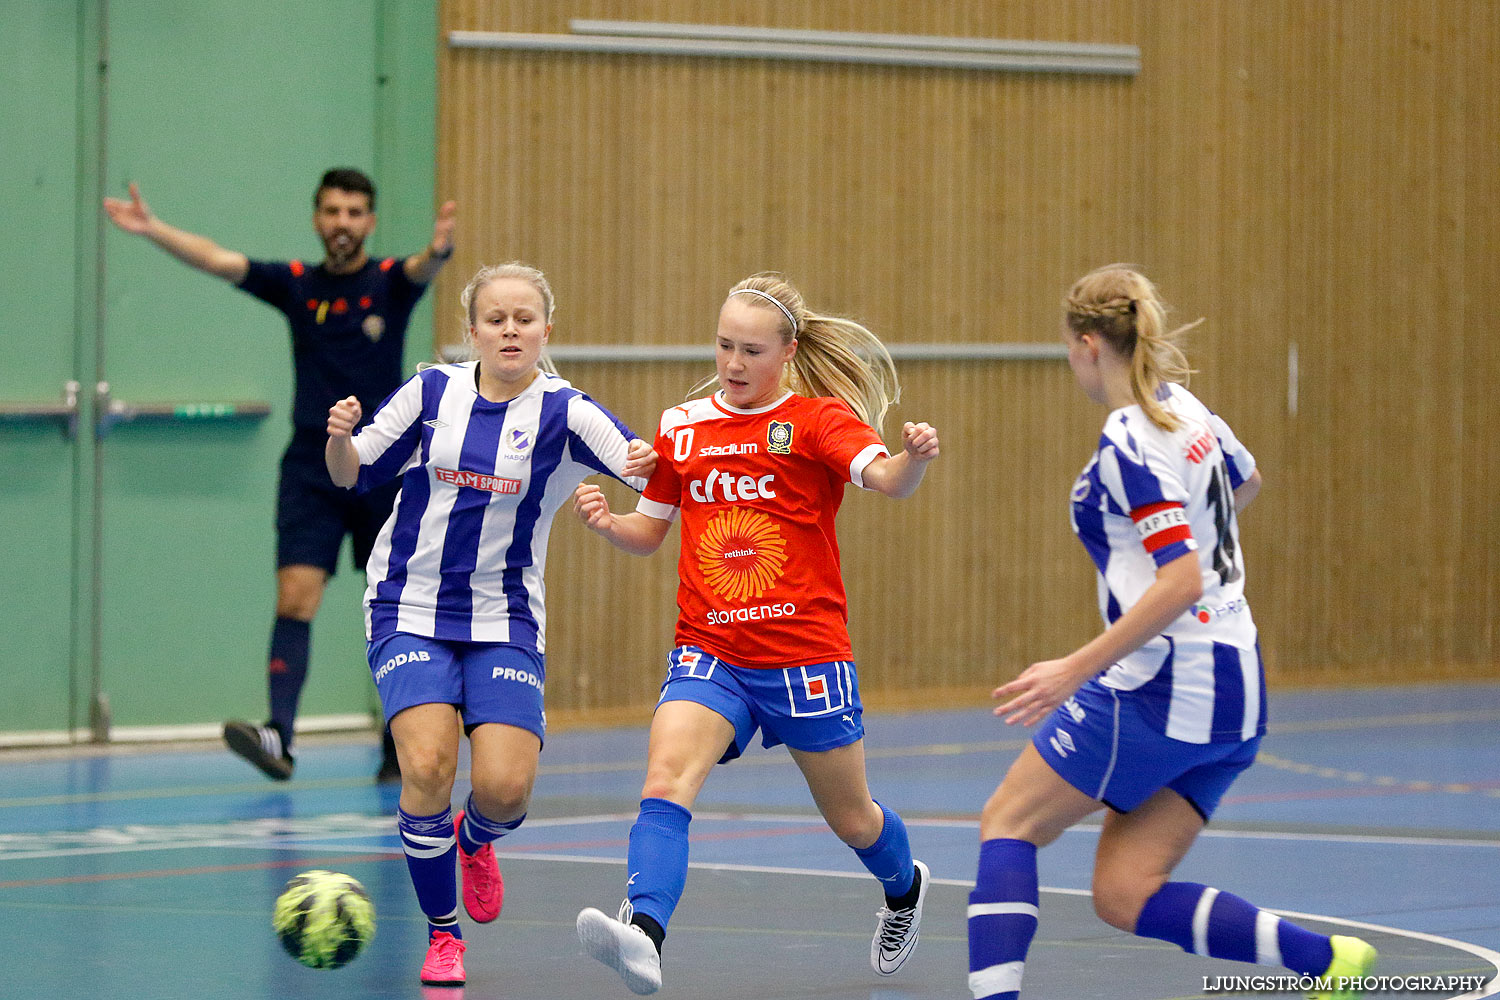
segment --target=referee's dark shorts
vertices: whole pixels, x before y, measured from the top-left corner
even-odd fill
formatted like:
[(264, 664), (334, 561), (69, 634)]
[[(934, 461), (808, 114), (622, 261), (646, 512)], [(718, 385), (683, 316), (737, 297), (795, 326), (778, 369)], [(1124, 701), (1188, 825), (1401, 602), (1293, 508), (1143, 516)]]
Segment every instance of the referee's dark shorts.
[(278, 568), (294, 565), (309, 565), (322, 568), (332, 577), (336, 572), (338, 555), (345, 533), (352, 534), (353, 567), (362, 571), (379, 532), (389, 516), (400, 485), (394, 481), (363, 494), (333, 485), (325, 463), (326, 432), (320, 430), (298, 429), (281, 459), (276, 519)]

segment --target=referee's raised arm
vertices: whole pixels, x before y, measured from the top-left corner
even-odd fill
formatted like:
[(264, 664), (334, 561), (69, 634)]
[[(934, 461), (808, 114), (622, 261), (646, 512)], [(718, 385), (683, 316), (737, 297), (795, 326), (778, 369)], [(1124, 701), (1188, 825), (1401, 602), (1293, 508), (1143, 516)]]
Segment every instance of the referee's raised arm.
[(174, 227), (153, 214), (141, 196), (137, 184), (132, 181), (129, 185), (129, 200), (105, 197), (103, 204), (104, 210), (115, 225), (125, 232), (143, 236), (182, 262), (199, 270), (237, 284), (245, 278), (249, 265), (248, 258), (242, 253), (222, 247), (209, 238)]
[(440, 207), (434, 222), (433, 237), (429, 245), (422, 250), (407, 257), (403, 263), (403, 269), (409, 279), (420, 285), (429, 284), (451, 256), (453, 251), (453, 234), (456, 223), (456, 202), (449, 200)]

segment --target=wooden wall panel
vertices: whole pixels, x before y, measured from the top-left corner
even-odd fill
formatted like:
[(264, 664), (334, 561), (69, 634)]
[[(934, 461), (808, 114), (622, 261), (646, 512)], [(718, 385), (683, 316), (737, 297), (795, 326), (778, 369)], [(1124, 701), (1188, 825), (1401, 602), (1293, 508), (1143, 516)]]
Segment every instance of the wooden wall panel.
[[(725, 289), (763, 267), (788, 271), (816, 308), (858, 316), (890, 342), (1039, 341), (1056, 337), (1060, 294), (1084, 269), (1117, 259), (1137, 263), (1156, 279), (1181, 321), (1208, 317), (1189, 340), (1197, 390), (1233, 424), (1260, 458), (1269, 486), (1243, 523), (1253, 600), (1275, 683), (1496, 675), (1497, 432), (1499, 355), (1485, 307), (1496, 300), (1497, 202), (1497, 7), (1416, 0), (1387, 4), (1149, 0), (1050, 3), (758, 2), (548, 0), (521, 6), (450, 0), (442, 28), (566, 33), (570, 16), (1139, 44), (1144, 70), (1134, 79), (637, 57), (440, 50), (439, 192), (462, 204), (460, 250), (437, 286), (440, 316), (478, 263), (520, 257), (547, 269), (559, 297), (559, 343), (706, 343)], [(895, 416), (935, 419), (946, 451), (918, 496), (900, 503), (851, 493), (841, 520), (856, 649), (875, 700), (973, 695), (1032, 660), (1068, 650), (1095, 627), (1090, 567), (1067, 530), (1065, 494), (1103, 418), (1080, 399), (1062, 363), (962, 364), (903, 364), (909, 395)], [(554, 709), (593, 717), (651, 701), (672, 620), (672, 559), (628, 560), (571, 525), (558, 527), (550, 574)], [(580, 365), (565, 372), (643, 431), (697, 379), (695, 365)], [(1289, 404), (1289, 353), (1301, 368), (1295, 413)]]
[(1495, 660), (1500, 643), (1500, 527), (1493, 498), (1500, 496), (1500, 406), (1496, 402), (1496, 386), (1500, 381), (1500, 339), (1494, 335), (1495, 304), (1500, 302), (1500, 270), (1495, 266), (1500, 238), (1500, 180), (1495, 167), (1495, 152), (1500, 149), (1500, 93), (1493, 54), (1500, 39), (1500, 5), (1479, 5), (1474, 9), (1453, 55), (1462, 66), (1463, 109), (1461, 147), (1443, 151), (1463, 164), (1462, 211), (1447, 221), (1462, 242), (1459, 262), (1443, 262), (1462, 278), (1462, 348), (1454, 363), (1470, 374), (1461, 381), (1457, 402), (1462, 414), (1461, 426), (1454, 436), (1459, 443), (1462, 474), (1448, 483), (1453, 495), (1447, 509), (1454, 511), (1461, 548), (1452, 570), (1458, 595), (1452, 629), (1455, 662), (1472, 664)]

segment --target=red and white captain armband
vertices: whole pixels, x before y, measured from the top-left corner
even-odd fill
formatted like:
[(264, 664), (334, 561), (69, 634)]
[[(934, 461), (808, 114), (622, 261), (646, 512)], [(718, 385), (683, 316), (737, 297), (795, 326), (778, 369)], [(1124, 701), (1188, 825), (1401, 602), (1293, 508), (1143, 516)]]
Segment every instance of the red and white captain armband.
[(1170, 545), (1180, 542), (1191, 542), (1193, 537), (1184, 507), (1180, 503), (1164, 501), (1143, 506), (1132, 511), (1131, 517), (1147, 551), (1153, 554)]

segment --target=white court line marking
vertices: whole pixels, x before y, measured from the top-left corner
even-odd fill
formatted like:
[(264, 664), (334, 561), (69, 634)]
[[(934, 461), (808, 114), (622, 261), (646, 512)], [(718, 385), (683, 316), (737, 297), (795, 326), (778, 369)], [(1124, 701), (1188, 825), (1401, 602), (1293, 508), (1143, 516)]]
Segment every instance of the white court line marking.
[[(390, 834), (391, 817), (340, 814), (286, 821), (258, 820), (227, 824), (185, 824), (179, 827), (146, 827), (102, 828), (82, 833), (83, 837), (117, 842), (46, 851), (0, 852), (0, 861), (52, 857), (214, 847), (268, 850), (295, 849), (306, 852), (346, 852), (349, 844), (322, 846), (300, 842), (303, 838), (332, 839), (357, 839)], [(1500, 952), (1451, 938), (1324, 915), (1270, 909), (1280, 915), (1419, 940), (1463, 951), (1489, 963), (1497, 971), (1479, 991), (1472, 991), (1450, 1000), (1480, 1000), (1500, 993)], [(868, 879), (868, 873), (726, 863), (690, 862), (690, 869), (853, 879)], [(625, 866), (623, 858), (534, 852), (496, 850), (496, 855), (508, 859)], [(527, 825), (537, 827), (564, 827), (634, 820), (634, 812), (539, 819)], [(746, 814), (705, 812), (694, 818), (707, 820), (776, 823), (805, 823), (813, 816), (789, 814)], [(1363, 839), (1394, 845), (1496, 847), (1496, 842), (1384, 837)], [(1341, 841), (1357, 838), (1325, 838), (1318, 835), (1282, 835), (1260, 832), (1213, 831), (1224, 837), (1246, 836), (1258, 839), (1327, 839)], [(948, 828), (975, 828), (978, 822), (965, 820), (908, 820), (908, 825)], [(175, 832), (221, 832), (219, 837), (194, 840), (177, 838), (169, 842), (152, 841), (151, 836)], [(1043, 887), (1039, 891), (1058, 895), (1091, 896), (1089, 890)], [(934, 878), (932, 883), (961, 888), (973, 888), (973, 881)], [(255, 840), (240, 840), (223, 837), (224, 830), (237, 826)], [(7, 835), (32, 841), (47, 834)], [(275, 832), (276, 824), (285, 824), (284, 832)], [(335, 828), (321, 832), (318, 824)], [(136, 840), (130, 843), (118, 843), (121, 838)], [(78, 838), (77, 831), (62, 835)], [(394, 855), (400, 849), (387, 847)]]
[[(211, 823), (102, 827), (89, 830), (0, 835), (0, 861), (197, 848), (251, 848), (326, 850), (303, 842), (393, 836), (395, 823), (391, 817), (356, 814), (334, 814), (296, 819), (264, 819)], [(1215, 830), (1207, 828), (1199, 836), (1221, 839), (1354, 844), (1396, 847), (1440, 847), (1491, 850), (1500, 848), (1500, 840), (1387, 835), (1321, 834), (1296, 832)], [(802, 824), (819, 819), (816, 815), (703, 811), (694, 815), (697, 822), (737, 822), (773, 825)], [(530, 819), (524, 829), (557, 828), (631, 822), (636, 812)], [(978, 828), (977, 820), (907, 818), (908, 827), (972, 831)], [(1099, 824), (1077, 824), (1067, 833), (1098, 833)], [(38, 842), (71, 845), (30, 848)], [(398, 846), (371, 848), (399, 850)]]
[[(1493, 966), (1497, 972), (1482, 988), (1485, 992), (1468, 992), (1449, 1000), (1480, 1000), (1500, 993), (1500, 953), (1484, 947), (1436, 935), (1324, 915), (1267, 908), (1268, 912), (1295, 919), (1310, 920), (1353, 929), (1384, 933), (1428, 942), (1471, 954)], [(816, 869), (721, 863), (689, 862), (691, 869), (851, 879), (870, 879), (868, 872), (840, 872)], [(616, 858), (497, 851), (497, 857), (518, 860), (534, 859), (563, 863), (612, 864), (624, 867), (624, 859)], [(1092, 893), (1087, 890), (1049, 887), (1040, 887), (1039, 892), (1062, 895), (1089, 897)], [(932, 878), (931, 883), (972, 890), (975, 883), (971, 881), (946, 878)]]
[[(1328, 834), (1287, 831), (1243, 831), (1208, 828), (1200, 832), (1199, 837), (1260, 840), (1275, 840), (1404, 846), (1466, 847), (1500, 849), (1500, 839), (1457, 838), (1393, 835)], [(695, 819), (773, 823), (805, 822), (818, 817), (792, 814), (703, 812), (694, 814)], [(908, 827), (973, 830), (978, 828), (978, 820), (903, 818)], [(1098, 823), (1078, 823), (1068, 829), (1070, 833), (1085, 832), (1096, 833), (1103, 829)]]
[(1279, 915), (1296, 919), (1308, 919), (1335, 924), (1354, 929), (1392, 933), (1405, 937), (1457, 948), (1468, 952), (1488, 962), (1497, 969), (1497, 973), (1482, 986), (1483, 992), (1472, 991), (1455, 997), (1450, 1000), (1480, 1000), (1500, 993), (1500, 952), (1476, 945), (1422, 932), (1402, 930), (1374, 924), (1295, 911), (1271, 910)]

